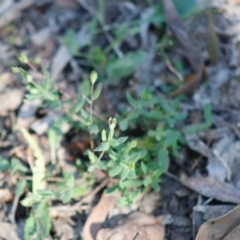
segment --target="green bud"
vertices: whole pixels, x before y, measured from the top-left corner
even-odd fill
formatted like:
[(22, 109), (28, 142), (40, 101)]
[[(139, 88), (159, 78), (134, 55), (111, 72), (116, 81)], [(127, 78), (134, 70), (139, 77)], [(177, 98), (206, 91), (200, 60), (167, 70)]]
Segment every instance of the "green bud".
[(107, 141), (106, 130), (104, 130), (106, 129), (102, 130), (102, 140), (103, 142)]
[(109, 122), (108, 120), (109, 124), (109, 128), (112, 130), (114, 130), (116, 126), (117, 122), (116, 118), (109, 118)]
[(90, 75), (90, 79), (93, 85), (95, 83), (98, 77), (97, 72), (96, 71), (92, 71)]
[(24, 54), (20, 53), (16, 55), (18, 56), (17, 57), (20, 62), (24, 63), (28, 63), (29, 62), (27, 56)]
[(131, 148), (135, 148), (137, 145), (138, 141), (137, 140), (133, 140), (131, 143)]
[(18, 67), (11, 67), (12, 72), (15, 73), (19, 73), (20, 71)]

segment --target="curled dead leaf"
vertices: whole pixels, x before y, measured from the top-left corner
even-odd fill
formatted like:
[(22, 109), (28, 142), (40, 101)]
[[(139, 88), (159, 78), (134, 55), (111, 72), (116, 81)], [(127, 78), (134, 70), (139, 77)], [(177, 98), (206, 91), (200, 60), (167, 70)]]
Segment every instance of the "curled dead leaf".
[(237, 206), (236, 208), (219, 218), (208, 221), (201, 226), (196, 238), (196, 240), (237, 240), (239, 239), (240, 223), (240, 206)]

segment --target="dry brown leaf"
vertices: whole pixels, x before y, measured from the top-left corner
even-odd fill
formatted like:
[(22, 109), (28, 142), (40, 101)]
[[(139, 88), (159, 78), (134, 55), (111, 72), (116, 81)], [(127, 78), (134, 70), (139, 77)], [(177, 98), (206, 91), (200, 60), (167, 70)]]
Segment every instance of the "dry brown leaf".
[(165, 12), (166, 14), (166, 21), (168, 26), (174, 35), (181, 45), (184, 51), (186, 57), (194, 73), (191, 77), (191, 81), (187, 81), (187, 82), (184, 86), (169, 94), (169, 97), (175, 97), (181, 94), (186, 93), (190, 93), (194, 91), (195, 89), (200, 83), (203, 72), (203, 66), (201, 54), (200, 50), (196, 47), (196, 45), (188, 33), (186, 28), (183, 23), (178, 13), (177, 12), (172, 0), (163, 0)]
[(0, 189), (0, 201), (1, 203), (6, 202), (12, 201), (13, 197), (13, 193), (7, 188), (2, 188), (4, 189)]
[(238, 226), (234, 229), (225, 237), (224, 238), (223, 240), (239, 240), (240, 232), (240, 225)]
[(101, 198), (97, 205), (94, 207), (87, 220), (84, 226), (82, 234), (82, 238), (85, 240), (94, 240), (97, 234), (100, 229), (102, 224), (105, 220), (109, 212), (114, 206), (117, 202), (117, 197), (113, 195), (107, 196), (109, 195), (103, 194), (102, 194)]
[(52, 79), (56, 80), (59, 76), (62, 71), (66, 66), (71, 59), (72, 58), (70, 53), (67, 47), (62, 45), (63, 46), (60, 46), (55, 55), (52, 62), (51, 71), (51, 75)]
[(16, 240), (20, 240), (20, 239), (17, 234), (16, 232), (16, 228), (13, 224), (5, 222), (0, 222), (0, 238), (3, 239)]
[(233, 186), (233, 185), (225, 183), (226, 182), (221, 182), (213, 178), (207, 177), (197, 178), (191, 177), (187, 177), (187, 176), (183, 174), (180, 179), (180, 180), (184, 185), (206, 197), (213, 198), (223, 202), (235, 203), (239, 204), (240, 202), (240, 190)]
[(239, 232), (240, 216), (240, 206), (238, 206), (228, 213), (216, 219), (211, 220), (205, 223), (201, 226), (196, 238), (196, 240), (235, 240), (239, 239), (239, 234), (237, 237), (236, 233)]
[(161, 225), (160, 225), (155, 217), (139, 212), (134, 212), (121, 224), (112, 229), (101, 229), (97, 235), (97, 236), (96, 240), (134, 240), (147, 240), (145, 239), (152, 240), (163, 240), (165, 235), (165, 228)]
[(12, 84), (13, 80), (13, 75), (11, 73), (7, 72), (0, 74), (0, 91), (3, 91), (7, 85), (8, 85)]
[(4, 93), (0, 94), (0, 112), (11, 111), (16, 110), (21, 103), (23, 98), (24, 93), (23, 90), (19, 89), (6, 89)]

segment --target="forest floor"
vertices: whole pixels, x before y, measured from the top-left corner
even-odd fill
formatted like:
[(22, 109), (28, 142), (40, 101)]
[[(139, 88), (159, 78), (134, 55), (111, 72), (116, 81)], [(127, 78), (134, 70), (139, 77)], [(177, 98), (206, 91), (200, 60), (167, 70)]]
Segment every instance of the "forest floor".
[[(112, 0), (0, 0), (0, 239), (14, 240), (19, 239), (83, 239), (87, 240), (96, 239), (154, 239), (183, 240), (228, 239), (238, 239), (236, 233), (240, 223), (239, 210), (237, 206), (240, 202), (240, 16), (240, 2), (236, 0), (213, 0), (207, 2), (203, 0), (122, 1)], [(119, 206), (120, 192), (106, 195), (105, 190), (114, 185), (117, 180), (108, 176), (107, 172), (99, 169), (91, 170), (86, 152), (99, 145), (102, 127), (106, 128), (109, 117), (117, 117), (116, 134), (134, 139), (149, 148), (146, 135), (152, 136), (151, 127), (157, 125), (154, 117), (148, 126), (148, 107), (145, 114), (122, 120), (130, 113), (135, 111), (133, 105), (139, 104), (125, 96), (128, 91), (136, 99), (151, 97), (176, 104), (176, 109), (164, 109), (168, 114), (174, 114), (175, 122), (171, 128), (172, 134), (181, 134), (176, 154), (169, 154), (168, 169), (159, 177), (160, 191), (146, 187), (130, 205)], [(65, 193), (58, 199), (48, 199), (46, 209), (42, 204), (37, 211), (33, 205), (44, 200), (30, 195), (35, 182), (34, 169), (38, 160), (43, 158), (47, 188)], [(97, 81), (100, 95), (93, 105), (85, 95), (89, 88), (89, 76), (93, 70), (99, 75)], [(18, 74), (19, 68), (24, 69), (41, 86), (49, 73), (48, 89), (37, 97), (33, 97), (37, 90), (30, 80)], [(65, 108), (57, 107), (48, 103), (57, 96)], [(90, 114), (96, 125), (84, 126), (84, 119)], [(85, 110), (79, 111), (82, 95), (90, 106), (84, 105)], [(44, 189), (41, 196), (48, 197), (49, 192)], [(159, 106), (153, 104), (153, 111), (160, 111)], [(41, 228), (40, 221), (49, 222)], [(74, 114), (69, 108), (74, 103)], [(210, 221), (228, 213), (219, 220)]]

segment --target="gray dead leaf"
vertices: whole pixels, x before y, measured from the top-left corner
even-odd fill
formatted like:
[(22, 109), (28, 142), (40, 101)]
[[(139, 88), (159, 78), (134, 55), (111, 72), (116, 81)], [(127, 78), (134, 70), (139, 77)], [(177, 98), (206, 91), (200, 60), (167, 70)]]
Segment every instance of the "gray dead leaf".
[(231, 47), (231, 56), (229, 64), (230, 67), (238, 67), (239, 63), (239, 52), (238, 50), (239, 48), (240, 34), (236, 35), (232, 40), (230, 45)]
[(199, 139), (195, 138), (195, 139), (190, 140), (189, 139), (187, 143), (190, 148), (195, 151), (201, 154), (206, 157), (211, 157), (213, 155), (210, 149), (209, 148), (204, 142)]
[(1, 15), (9, 9), (14, 3), (14, 1), (12, 0), (2, 0), (0, 3), (0, 15)]
[(51, 78), (54, 80), (56, 80), (59, 76), (68, 63), (71, 59), (72, 57), (67, 47), (62, 45), (62, 46), (59, 47), (54, 57), (53, 58), (51, 69)]
[(36, 116), (34, 116), (37, 110), (43, 101), (40, 99), (35, 99), (37, 100), (33, 100), (25, 102), (22, 104), (18, 112), (18, 114), (15, 126), (14, 127), (15, 131), (16, 130), (23, 128), (28, 128), (30, 124), (34, 121), (35, 117)]
[(93, 36), (88, 30), (86, 25), (82, 26), (84, 27), (81, 27), (77, 34), (77, 39), (79, 43), (79, 47), (82, 48), (90, 44), (93, 38)]
[(219, 88), (224, 84), (230, 80), (231, 75), (230, 75), (231, 73), (229, 69), (225, 68), (219, 66), (218, 70), (215, 75), (210, 78), (212, 79), (209, 79), (209, 83), (212, 89), (213, 88), (217, 89)]
[(193, 208), (193, 236), (196, 236), (202, 224), (207, 221), (217, 218), (218, 218), (227, 213), (236, 207), (236, 205), (198, 205)]
[[(150, 23), (146, 21), (143, 21), (140, 26), (140, 36), (142, 41), (142, 45), (144, 48), (148, 46), (149, 36), (149, 29)], [(141, 16), (139, 17), (143, 20), (146, 19), (151, 16), (154, 12), (155, 11), (155, 7), (150, 7), (145, 9), (143, 9), (145, 10), (141, 12)]]
[(159, 240), (163, 240), (165, 235), (165, 230), (164, 226), (160, 225), (155, 217), (139, 212), (135, 212), (131, 214), (130, 214), (127, 219), (126, 219), (119, 225), (112, 229), (101, 229), (98, 233), (96, 239), (97, 240), (134, 240), (132, 239), (139, 240), (154, 240), (158, 239)]
[[(236, 231), (239, 234), (240, 216), (240, 206), (238, 206), (231, 211), (224, 215), (216, 219), (211, 220), (205, 223), (201, 226), (196, 238), (196, 240), (214, 240), (212, 239), (221, 240), (237, 240), (239, 239), (239, 235), (236, 237)], [(229, 237), (232, 236), (231, 238)]]
[(181, 183), (193, 190), (204, 196), (218, 200), (224, 202), (234, 203), (239, 204), (240, 202), (240, 190), (230, 184), (218, 181), (217, 179), (206, 177), (201, 177), (197, 178), (191, 177), (187, 177), (186, 175), (182, 174), (180, 179)]
[(14, 20), (21, 16), (21, 11), (22, 11), (27, 8), (28, 8), (33, 4), (35, 3), (35, 0), (23, 0), (16, 2), (17, 3), (11, 5), (10, 7), (6, 9), (4, 13), (0, 15), (0, 28), (1, 28), (8, 24)]
[(47, 115), (31, 124), (31, 129), (37, 133), (37, 135), (41, 135), (45, 133), (47, 133), (46, 132), (51, 124), (53, 123), (53, 121), (61, 117), (63, 113), (59, 112), (58, 113), (54, 112), (48, 112)]
[(1, 94), (0, 95), (0, 112), (11, 111), (16, 110), (21, 103), (23, 98), (24, 93), (22, 89), (7, 89)]
[(17, 234), (16, 232), (16, 228), (13, 224), (5, 222), (0, 222), (0, 238), (4, 239), (15, 240), (20, 240), (20, 239)]
[(44, 47), (52, 35), (52, 32), (50, 27), (46, 27), (42, 29), (37, 32), (36, 32), (31, 35), (31, 40), (33, 44), (39, 47)]

